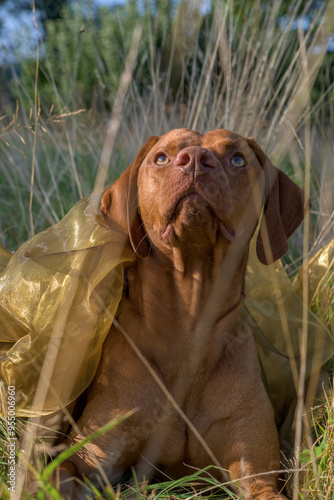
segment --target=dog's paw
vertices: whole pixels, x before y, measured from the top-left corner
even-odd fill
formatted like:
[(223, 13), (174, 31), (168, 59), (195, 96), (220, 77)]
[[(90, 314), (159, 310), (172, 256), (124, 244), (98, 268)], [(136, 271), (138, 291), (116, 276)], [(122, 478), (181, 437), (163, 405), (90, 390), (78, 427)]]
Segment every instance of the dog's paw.
[(56, 488), (61, 494), (65, 500), (75, 500), (79, 498), (80, 486), (78, 482), (77, 473), (77, 468), (73, 463), (67, 460), (60, 465), (60, 466), (56, 468), (51, 477), (51, 481)]

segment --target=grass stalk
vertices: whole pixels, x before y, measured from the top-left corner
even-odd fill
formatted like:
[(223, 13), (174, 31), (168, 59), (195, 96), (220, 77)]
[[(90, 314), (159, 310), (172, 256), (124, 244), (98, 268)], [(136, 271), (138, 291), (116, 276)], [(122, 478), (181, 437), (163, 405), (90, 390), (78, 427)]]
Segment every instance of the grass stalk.
[[(148, 31), (149, 51), (142, 58), (147, 58), (151, 80), (143, 92), (134, 76), (146, 27), (138, 23), (135, 28), (110, 118), (108, 109), (88, 109), (87, 113), (75, 115), (77, 109), (82, 112), (81, 99), (76, 94), (76, 79), (85, 48), (83, 37), (77, 47), (68, 95), (62, 95), (45, 44), (40, 52), (35, 6), (33, 10), (37, 41), (35, 76), (33, 84), (34, 99), (17, 77), (20, 107), (15, 110), (16, 117), (0, 135), (0, 177), (11, 195), (0, 199), (0, 210), (5, 216), (0, 222), (0, 235), (5, 244), (9, 240), (13, 248), (36, 231), (57, 221), (82, 196), (94, 189), (99, 189), (121, 172), (130, 162), (145, 137), (165, 132), (171, 128), (187, 126), (202, 131), (220, 127), (232, 129), (242, 134), (255, 136), (272, 159), (282, 167), (286, 165), (311, 196), (313, 205), (311, 215), (305, 220), (303, 233), (292, 240), (291, 267), (297, 268), (303, 260), (303, 294), (304, 312), (301, 336), (301, 364), (299, 374), (296, 365), (292, 367), (298, 398), (295, 467), (289, 471), (294, 475), (293, 499), (300, 498), (307, 486), (300, 479), (299, 457), (302, 445), (302, 426), (304, 422), (305, 380), (308, 293), (308, 269), (309, 241), (315, 236), (311, 252), (328, 240), (333, 232), (333, 201), (320, 180), (326, 158), (332, 158), (331, 136), (321, 116), (322, 110), (328, 108), (327, 119), (332, 127), (334, 122), (333, 102), (331, 96), (333, 85), (328, 87), (316, 103), (311, 105), (310, 97), (315, 78), (324, 64), (327, 37), (330, 32), (330, 19), (334, 4), (333, 0), (323, 3), (313, 17), (310, 28), (304, 32), (299, 29), (299, 43), (291, 47), (289, 36), (276, 28), (281, 2), (261, 11), (264, 2), (258, 0), (245, 23), (240, 12), (233, 11), (233, 3), (218, 2), (211, 31), (202, 34), (205, 42), (196, 35), (187, 51), (182, 45), (185, 39), (184, 24), (180, 23), (181, 9), (172, 30), (173, 38), (164, 33), (164, 48), (172, 41), (166, 70), (163, 77), (163, 53), (156, 50), (154, 24), (151, 19)], [(307, 471), (312, 498), (331, 498), (334, 487), (330, 482), (325, 483), (321, 470), (317, 447), (311, 448)], [(219, 462), (182, 410), (179, 399), (169, 392), (150, 365), (126, 333), (122, 332), (154, 378), (169, 402), (191, 429), (218, 468)], [(199, 472), (178, 482), (134, 488), (139, 497), (152, 495), (156, 498), (172, 498), (177, 488), (190, 487), (198, 480)], [(71, 455), (65, 454), (38, 473), (46, 492), (54, 499), (58, 494), (48, 483), (48, 477), (59, 462)], [(280, 311), (283, 332), (286, 338), (288, 353), (293, 354), (287, 317), (282, 303)], [(49, 82), (54, 103), (48, 102), (39, 92), (39, 74)], [(219, 483), (208, 477), (208, 485), (200, 494), (211, 496), (211, 492), (229, 486), (232, 482)], [(302, 1), (298, 0), (286, 26), (287, 33), (291, 34)], [(170, 99), (176, 61), (180, 64), (180, 86)], [(329, 447), (333, 445), (333, 434), (326, 430), (325, 438)], [(324, 428), (330, 428), (333, 417), (329, 411)], [(59, 108), (58, 114), (46, 113), (53, 104)], [(183, 492), (178, 498), (194, 498), (198, 495)], [(31, 119), (26, 108), (28, 102), (34, 111)], [(111, 79), (112, 65), (108, 62), (106, 70)], [(293, 53), (289, 64), (286, 55), (291, 49)], [(322, 289), (326, 286), (327, 278), (318, 285)], [(23, 127), (19, 128), (20, 116), (24, 119)], [(118, 498), (125, 498), (127, 494), (118, 492)], [(323, 221), (317, 234), (319, 217)], [(315, 54), (313, 49), (321, 47), (320, 53)], [(63, 120), (71, 121), (62, 128)], [(106, 476), (103, 480), (110, 490)], [(329, 485), (325, 494), (323, 484)], [(273, 289), (277, 285), (273, 275)], [(32, 163), (27, 160), (32, 152)], [(65, 305), (60, 315), (65, 316)]]
[(37, 133), (38, 122), (40, 111), (39, 101), (38, 94), (38, 83), (39, 61), (39, 47), (38, 26), (35, 8), (35, 3), (33, 0), (32, 4), (32, 8), (34, 17), (34, 24), (36, 31), (36, 66), (35, 75), (34, 98), (34, 135), (32, 155), (31, 175), (30, 184), (30, 189), (29, 210), (31, 231), (31, 235), (34, 236), (35, 233), (34, 228), (33, 215), (32, 208), (34, 188), (35, 166), (36, 149)]

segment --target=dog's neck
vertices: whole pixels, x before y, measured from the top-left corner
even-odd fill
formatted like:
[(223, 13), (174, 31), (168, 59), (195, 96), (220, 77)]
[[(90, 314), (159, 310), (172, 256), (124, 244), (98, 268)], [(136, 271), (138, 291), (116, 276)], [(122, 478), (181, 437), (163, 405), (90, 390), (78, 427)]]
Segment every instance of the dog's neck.
[(162, 377), (172, 387), (176, 379), (181, 380), (185, 379), (180, 385), (187, 388), (186, 379), (196, 379), (195, 374), (201, 373), (202, 381), (206, 377), (202, 370), (209, 374), (223, 354), (224, 350), (237, 330), (237, 323), (244, 296), (244, 278), (249, 248), (232, 246), (227, 251), (222, 248), (206, 258), (197, 258), (194, 253), (186, 259), (176, 249), (171, 260), (158, 251), (152, 251), (150, 255), (144, 259), (138, 259), (135, 265), (127, 269), (127, 283), (121, 304), (118, 319), (120, 323), (152, 365), (158, 367)]
[[(169, 338), (182, 329), (183, 334), (191, 335), (200, 322), (212, 327), (221, 319), (229, 314), (236, 322), (239, 308), (243, 300), (244, 292), (244, 278), (248, 255), (248, 248), (235, 245), (217, 247), (205, 255), (195, 251), (185, 252), (178, 248), (173, 249), (171, 258), (154, 248), (146, 259), (138, 259), (135, 265), (128, 270), (128, 294), (131, 304), (135, 305), (137, 314), (142, 317), (146, 327), (150, 330), (160, 332), (163, 336), (163, 330), (167, 329)], [(152, 308), (159, 313), (151, 315)]]

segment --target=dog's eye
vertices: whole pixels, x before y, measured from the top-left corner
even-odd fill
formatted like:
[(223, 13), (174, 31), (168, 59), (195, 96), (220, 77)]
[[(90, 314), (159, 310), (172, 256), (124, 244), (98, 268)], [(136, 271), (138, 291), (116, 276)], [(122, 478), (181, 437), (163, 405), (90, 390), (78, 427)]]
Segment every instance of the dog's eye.
[(232, 157), (231, 161), (232, 165), (239, 168), (245, 166), (245, 162), (244, 160), (241, 156), (237, 155), (233, 157)]
[(170, 161), (168, 157), (166, 155), (162, 154), (161, 154), (157, 157), (156, 162), (156, 164), (159, 165), (166, 165)]

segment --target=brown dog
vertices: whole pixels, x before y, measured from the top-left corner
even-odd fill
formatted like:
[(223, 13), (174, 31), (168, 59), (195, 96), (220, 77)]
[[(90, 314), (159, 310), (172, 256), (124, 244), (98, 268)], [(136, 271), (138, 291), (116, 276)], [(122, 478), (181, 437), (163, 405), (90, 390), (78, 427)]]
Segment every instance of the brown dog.
[[(279, 493), (276, 474), (269, 472), (279, 470), (279, 444), (273, 411), (263, 384), (255, 345), (249, 328), (238, 319), (244, 296), (244, 283), (249, 243), (258, 223), (264, 198), (265, 207), (257, 243), (258, 258), (265, 264), (278, 259), (287, 251), (287, 239), (301, 223), (304, 213), (304, 192), (284, 174), (273, 166), (255, 141), (225, 130), (212, 131), (204, 135), (188, 129), (179, 129), (149, 140), (141, 150), (134, 162), (102, 197), (100, 210), (127, 232), (137, 257), (127, 269), (124, 290), (117, 320), (119, 325), (112, 327), (105, 343), (98, 371), (88, 391), (88, 400), (78, 424), (81, 435), (72, 430), (67, 441), (70, 445), (133, 408), (138, 409), (133, 415), (73, 456), (60, 470), (60, 479), (81, 474), (93, 477), (98, 464), (113, 481), (135, 464), (139, 477), (150, 476), (149, 464), (154, 464), (169, 477), (176, 478), (194, 472), (189, 466), (201, 469), (213, 463), (229, 471), (231, 480), (238, 478), (245, 498), (263, 500), (287, 498)], [(78, 493), (67, 482), (67, 493), (73, 499)], [(223, 480), (223, 473), (214, 468), (213, 474)]]

